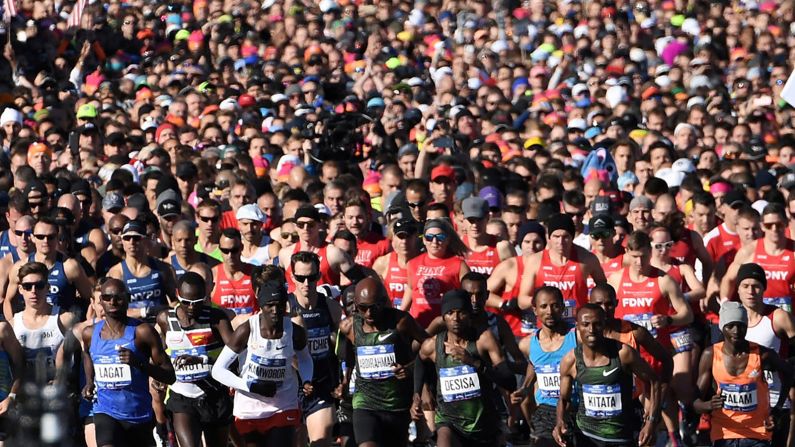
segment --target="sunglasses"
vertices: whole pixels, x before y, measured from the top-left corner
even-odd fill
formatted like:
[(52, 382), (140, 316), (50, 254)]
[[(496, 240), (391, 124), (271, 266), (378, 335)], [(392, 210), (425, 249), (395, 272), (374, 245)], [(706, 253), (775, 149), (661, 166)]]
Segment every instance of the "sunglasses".
[(39, 208), (43, 206), (43, 202), (29, 202), (29, 206), (31, 209), (35, 209)]
[(207, 223), (213, 223), (218, 221), (219, 220), (219, 216), (202, 216), (200, 215), (198, 216), (201, 221)]
[(377, 309), (381, 307), (381, 305), (377, 303), (375, 303), (370, 305), (356, 304), (356, 309), (357, 307), (358, 312), (363, 313), (367, 312), (369, 310), (373, 310)]
[(111, 228), (110, 227), (109, 232), (114, 235), (119, 235), (123, 229), (123, 227), (120, 227), (116, 228)]
[(180, 297), (178, 297), (179, 302), (185, 305), (195, 305), (200, 304), (204, 302), (204, 298), (202, 298), (194, 300), (190, 300)]
[(674, 244), (674, 242), (672, 241), (667, 241), (669, 242), (661, 243), (653, 243), (652, 246), (655, 250), (667, 250), (671, 248)]
[(227, 248), (219, 247), (219, 250), (224, 254), (226, 254), (237, 253), (241, 251), (241, 247), (235, 247)]
[(407, 202), (407, 205), (412, 208), (419, 208), (424, 206), (425, 204), (425, 202)]
[(32, 230), (15, 230), (14, 232), (16, 236), (21, 237), (30, 237), (32, 234)]
[(448, 236), (444, 233), (440, 233), (438, 234), (426, 234), (424, 235), (424, 239), (428, 242), (433, 242), (435, 238), (437, 242), (441, 243), (445, 242)]
[(124, 297), (120, 294), (111, 294), (101, 293), (100, 296), (100, 300), (107, 302), (114, 301), (123, 301)]
[(320, 273), (314, 273), (316, 274), (308, 275), (300, 275), (294, 274), (293, 276), (297, 284), (298, 283), (313, 283), (317, 281), (320, 277)]
[(598, 240), (608, 239), (612, 237), (612, 232), (599, 232), (595, 233), (591, 233), (590, 235), (591, 239)]
[(782, 229), (786, 226), (784, 222), (763, 222), (762, 224), (765, 229), (772, 230), (778, 230)]
[(286, 240), (296, 241), (299, 237), (298, 233), (290, 233), (282, 232), (281, 235), (282, 238)]
[(140, 242), (138, 241), (142, 240), (142, 236), (136, 235), (129, 235), (125, 236), (122, 236), (122, 240), (124, 241), (133, 242)]
[(402, 240), (404, 240), (409, 239), (409, 238), (414, 236), (415, 233), (409, 232), (399, 232), (401, 233), (396, 233), (395, 236)]
[(40, 291), (44, 289), (47, 285), (47, 281), (40, 281), (36, 282), (24, 282), (20, 284), (23, 290), (27, 291), (31, 291), (35, 289), (36, 291)]
[(297, 223), (296, 221), (296, 226), (301, 229), (306, 229), (314, 227), (317, 223), (313, 221), (298, 221)]
[(38, 240), (44, 240), (51, 241), (56, 239), (57, 235), (56, 233), (52, 233), (50, 234), (34, 234), (34, 237)]

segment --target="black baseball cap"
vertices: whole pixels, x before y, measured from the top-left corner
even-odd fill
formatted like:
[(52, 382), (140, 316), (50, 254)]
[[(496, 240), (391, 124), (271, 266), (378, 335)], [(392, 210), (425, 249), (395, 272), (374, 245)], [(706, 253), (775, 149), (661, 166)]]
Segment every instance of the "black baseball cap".
[(594, 216), (590, 219), (588, 227), (589, 227), (589, 233), (592, 235), (607, 234), (611, 233), (615, 231), (615, 222), (613, 218), (609, 215), (605, 214), (601, 214)]
[(402, 233), (407, 234), (416, 234), (419, 229), (416, 221), (412, 218), (401, 218), (394, 222), (393, 230), (393, 234), (397, 235)]

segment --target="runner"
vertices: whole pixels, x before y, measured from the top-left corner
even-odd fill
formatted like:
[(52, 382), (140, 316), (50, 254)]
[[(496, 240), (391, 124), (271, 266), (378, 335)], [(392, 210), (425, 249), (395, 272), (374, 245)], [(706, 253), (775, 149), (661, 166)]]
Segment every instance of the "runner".
[(295, 292), (289, 295), (289, 305), (291, 313), (298, 318), (293, 322), (306, 328), (308, 348), (313, 360), (313, 395), (301, 399), (301, 407), (306, 426), (306, 433), (298, 437), (302, 440), (308, 439), (311, 446), (330, 446), (332, 441), (332, 431), (334, 423), (334, 402), (332, 394), (338, 383), (337, 362), (333, 354), (334, 348), (331, 344), (333, 334), (336, 334), (342, 315), (342, 309), (338, 302), (326, 293), (324, 288), (318, 288), (320, 261), (316, 254), (303, 251), (293, 255), (290, 262), (296, 286)]
[(13, 251), (13, 248), (19, 244), (18, 238), (14, 232), (17, 220), (23, 216), (30, 214), (30, 209), (26, 195), (21, 192), (11, 195), (8, 201), (8, 207), (5, 213), (5, 217), (9, 227), (7, 230), (0, 232), (0, 256), (4, 256)]
[(415, 359), (415, 354), (412, 350), (412, 343), (422, 343), (428, 336), (410, 314), (389, 306), (386, 290), (378, 280), (366, 277), (356, 285), (355, 294), (356, 314), (340, 323), (340, 331), (347, 339), (356, 353), (356, 391), (353, 397), (353, 424), (356, 441), (359, 447), (405, 446), (407, 441), (412, 393), (411, 375), (409, 371)]
[(8, 322), (0, 322), (0, 445), (6, 441), (8, 433), (14, 422), (9, 417), (10, 411), (15, 405), (17, 393), (19, 392), (26, 373), (26, 355), (15, 334), (14, 329)]
[(505, 240), (500, 241), (496, 238), (486, 233), (486, 227), (489, 217), (489, 205), (487, 201), (479, 197), (468, 197), (462, 201), (462, 215), (465, 222), (463, 226), (466, 233), (465, 243), (469, 249), (465, 258), (467, 264), (471, 270), (489, 276), (500, 262), (514, 256), (514, 252), (509, 242)]
[(424, 328), (428, 326), (435, 317), (439, 316), (442, 296), (448, 291), (460, 287), (463, 276), (470, 272), (463, 258), (467, 252), (467, 248), (457, 235), (450, 224), (445, 219), (430, 219), (425, 222), (423, 236), (426, 252), (414, 258), (408, 262), (408, 276), (401, 309), (408, 310), (414, 319)]
[(175, 433), (180, 446), (189, 447), (201, 447), (203, 437), (207, 445), (225, 445), (229, 435), (229, 426), (232, 421), (232, 402), (227, 389), (210, 377), (211, 367), (225, 343), (231, 338), (232, 330), (228, 317), (219, 309), (209, 306), (204, 278), (193, 272), (187, 272), (178, 281), (178, 295), (179, 303), (176, 308), (162, 311), (158, 314), (156, 323), (174, 367), (176, 382), (169, 387), (166, 408), (171, 412)]
[(201, 268), (209, 273), (211, 268), (220, 262), (204, 253), (197, 252), (195, 248), (196, 238), (195, 226), (191, 221), (183, 220), (174, 224), (172, 231), (172, 247), (173, 251), (170, 257), (170, 264), (175, 272), (175, 276), (177, 280), (186, 272), (195, 267)]
[(288, 292), (293, 292), (295, 287), (289, 262), (293, 254), (302, 251), (310, 251), (316, 253), (321, 261), (320, 271), (322, 275), (318, 284), (340, 285), (340, 274), (344, 274), (353, 284), (364, 278), (364, 272), (343, 252), (336, 247), (327, 245), (320, 237), (320, 215), (316, 208), (310, 205), (302, 205), (295, 211), (295, 220), (299, 237), (299, 242), (290, 247), (283, 249), (279, 252), (279, 263), (286, 271), (288, 287)]
[(12, 233), (17, 239), (17, 245), (15, 246), (0, 259), (0, 292), (1, 296), (5, 296), (9, 278), (8, 275), (15, 263), (22, 259), (27, 259), (35, 250), (35, 246), (32, 240), (33, 228), (35, 224), (35, 220), (30, 216), (23, 216), (16, 220), (15, 226)]
[[(610, 215), (604, 214), (598, 214), (591, 218), (588, 225), (591, 242), (591, 251), (597, 258), (607, 279), (614, 273), (623, 267), (625, 248), (615, 242), (615, 221)], [(588, 286), (591, 290), (596, 284), (589, 277)]]
[[(723, 215), (723, 223), (708, 232), (704, 239), (704, 244), (711, 259), (717, 261), (728, 254), (733, 260), (733, 253), (736, 253), (741, 247), (741, 242), (736, 231), (738, 220), (739, 210), (745, 205), (749, 205), (746, 198), (740, 191), (730, 191), (722, 199), (719, 208)], [(730, 265), (732, 261), (730, 259), (725, 265)]]
[(393, 307), (401, 308), (408, 275), (407, 270), (408, 261), (419, 255), (418, 223), (412, 218), (408, 217), (396, 220), (389, 228), (390, 239), (393, 251), (377, 259), (373, 265), (373, 269), (383, 281)]
[[(748, 328), (744, 339), (769, 349), (777, 354), (783, 359), (788, 355), (789, 341), (795, 337), (795, 322), (792, 315), (784, 310), (763, 301), (764, 291), (767, 285), (766, 273), (759, 264), (748, 263), (739, 267), (737, 276), (738, 296), (745, 309), (748, 316)], [(782, 408), (790, 411), (777, 413), (771, 441), (773, 445), (787, 445), (793, 416), (791, 400), (787, 399)], [(775, 403), (781, 393), (782, 385), (778, 375), (766, 369), (764, 373), (769, 390), (770, 402)]]
[(82, 334), (86, 381), (82, 396), (90, 401), (94, 400), (94, 417), (97, 446), (154, 446), (152, 399), (147, 381), (149, 377), (162, 383), (171, 384), (175, 383), (175, 374), (172, 366), (153, 327), (127, 316), (130, 297), (123, 281), (111, 277), (102, 284), (100, 298), (106, 319), (84, 329)]
[[(54, 309), (46, 300), (47, 284), (46, 280), (48, 272), (44, 264), (36, 262), (28, 262), (20, 267), (18, 271), (19, 294), (23, 297), (25, 305), (24, 310), (15, 314), (10, 322), (17, 338), (24, 351), (25, 358), (27, 365), (26, 370), (32, 373), (43, 373), (48, 383), (56, 378), (56, 358), (64, 340), (64, 334), (76, 321), (75, 315), (69, 312), (61, 313), (59, 309)], [(43, 371), (38, 367), (45, 366)]]
[[(7, 321), (12, 319), (13, 299), (18, 295), (18, 272), (21, 267), (29, 262), (33, 261), (42, 263), (48, 267), (47, 279), (49, 286), (47, 297), (47, 303), (62, 309), (72, 309), (75, 304), (86, 307), (91, 295), (92, 286), (83, 269), (75, 259), (68, 258), (56, 250), (58, 229), (54, 221), (44, 216), (33, 226), (33, 240), (36, 250), (25, 259), (19, 260), (9, 272), (9, 282), (3, 306), (3, 310)], [(76, 302), (76, 290), (84, 302)]]
[(252, 314), (256, 312), (256, 300), (252, 280), (253, 266), (242, 262), (241, 257), (242, 244), (240, 232), (233, 228), (223, 229), (219, 242), (219, 248), (223, 257), (223, 263), (213, 267), (214, 286), (211, 295), (211, 300), (214, 305), (229, 312), (229, 316), (232, 320), (232, 327), (236, 328)]
[[(271, 445), (288, 446), (293, 445), (296, 429), (301, 423), (299, 392), (306, 397), (312, 396), (313, 363), (307, 344), (307, 332), (301, 327), (293, 324), (286, 312), (288, 297), (283, 285), (274, 282), (263, 284), (258, 291), (257, 300), (261, 312), (237, 328), (212, 367), (212, 378), (235, 390), (234, 403), (235, 428), (248, 445)], [(237, 375), (228, 368), (240, 358), (240, 375)], [(297, 360), (297, 375), (292, 365)]]
[[(520, 344), (520, 348), (529, 361), (524, 380), (520, 388), (511, 395), (513, 403), (520, 404), (524, 418), (533, 428), (534, 445), (538, 447), (552, 447), (556, 445), (552, 433), (555, 427), (557, 402), (560, 395), (560, 360), (576, 346), (576, 333), (573, 327), (562, 318), (565, 307), (562, 293), (559, 289), (549, 286), (543, 286), (536, 290), (533, 301), (535, 314), (542, 324), (533, 335), (526, 337)], [(530, 393), (534, 395), (535, 406), (530, 397)]]
[(767, 281), (764, 297), (765, 304), (773, 304), (792, 314), (792, 303), (795, 292), (792, 285), (795, 281), (795, 241), (785, 237), (784, 233), (787, 225), (787, 221), (784, 208), (779, 204), (774, 203), (766, 206), (762, 213), (761, 221), (764, 237), (740, 249), (732, 264), (727, 271), (721, 282), (720, 295), (722, 300), (729, 299), (735, 296), (737, 283), (736, 279), (739, 268), (742, 264), (752, 262), (758, 264), (765, 270)]
[(223, 258), (218, 247), (221, 231), (220, 225), (221, 213), (221, 207), (219, 203), (212, 199), (205, 199), (200, 202), (196, 209), (196, 214), (195, 219), (197, 226), (196, 232), (197, 238), (194, 248), (199, 253), (203, 253), (219, 262), (223, 262)]
[(367, 268), (371, 268), (377, 259), (391, 251), (389, 240), (385, 239), (379, 232), (373, 231), (371, 220), (371, 210), (369, 204), (356, 197), (346, 203), (344, 209), (344, 220), (346, 228), (356, 237), (357, 254), (354, 260), (356, 264), (363, 266)]
[(125, 258), (125, 254), (121, 234), (125, 224), (130, 220), (126, 215), (120, 214), (116, 214), (108, 220), (107, 229), (107, 234), (110, 240), (109, 249), (99, 256), (96, 262), (96, 272), (98, 278), (104, 278), (113, 266), (119, 263)]
[(523, 312), (518, 305), (518, 298), (521, 286), (521, 280), (529, 258), (535, 253), (543, 251), (546, 244), (545, 229), (541, 224), (535, 221), (530, 221), (521, 226), (517, 236), (521, 246), (521, 254), (500, 262), (488, 279), (489, 298), (486, 304), (492, 309), (497, 310), (510, 326), (514, 336), (520, 338), (530, 333), (535, 326), (535, 318), (531, 312)]
[[(579, 447), (648, 445), (654, 438), (654, 431), (660, 416), (660, 379), (635, 350), (614, 340), (606, 339), (604, 335), (606, 316), (603, 309), (593, 304), (585, 304), (578, 310), (576, 318), (576, 331), (581, 343), (563, 357), (560, 366), (560, 394), (553, 437), (560, 446), (565, 447), (569, 441), (572, 429), (575, 443)], [(649, 384), (649, 400), (641, 426), (633, 417), (627, 417), (626, 409), (632, 408), (632, 375)], [(576, 408), (575, 424), (571, 428), (566, 425), (566, 416), (575, 408), (571, 403), (576, 400), (579, 404)], [(634, 434), (640, 428), (637, 441)]]
[(771, 412), (774, 416), (781, 410), (786, 400), (786, 395), (779, 395), (777, 402), (770, 403), (767, 384), (762, 369), (778, 373), (783, 389), (789, 389), (792, 384), (792, 367), (780, 359), (775, 352), (746, 340), (748, 316), (742, 304), (735, 302), (724, 302), (720, 309), (720, 329), (724, 336), (724, 340), (706, 348), (701, 356), (698, 381), (699, 396), (694, 405), (697, 412), (711, 415), (711, 426), (710, 437), (714, 446), (745, 445), (769, 446), (772, 435)]
[(518, 298), (519, 307), (526, 310), (532, 307), (532, 297), (535, 289), (545, 285), (559, 288), (563, 293), (566, 310), (563, 317), (570, 322), (574, 320), (575, 310), (587, 301), (587, 278), (592, 278), (596, 283), (605, 281), (604, 273), (596, 256), (572, 242), (575, 234), (574, 224), (570, 216), (562, 214), (555, 214), (549, 218), (546, 224), (548, 240), (547, 245), (543, 252), (532, 255), (526, 264), (529, 268), (525, 269)]
[(256, 204), (243, 205), (237, 210), (236, 217), (242, 238), (242, 245), (241, 260), (245, 263), (255, 266), (259, 266), (272, 263), (272, 259), (276, 258), (281, 248), (278, 242), (272, 242), (269, 236), (263, 232), (263, 226), (267, 220), (267, 217)]
[[(469, 293), (459, 290), (445, 292), (442, 302), (442, 312), (445, 328), (438, 334), (427, 339), (422, 343), (416, 373), (427, 380), (434, 376), (439, 378), (436, 384), (436, 410), (437, 445), (444, 447), (465, 445), (482, 446), (498, 446), (499, 427), (492, 389), (492, 382), (509, 390), (515, 389), (515, 380), (509, 366), (504, 360), (498, 341), (491, 331), (481, 331), (472, 323), (472, 307)], [(420, 420), (422, 416), (420, 409), (421, 395), (424, 380), (415, 380), (413, 403), (411, 407), (413, 419)], [(434, 368), (433, 373), (425, 373), (425, 368)]]

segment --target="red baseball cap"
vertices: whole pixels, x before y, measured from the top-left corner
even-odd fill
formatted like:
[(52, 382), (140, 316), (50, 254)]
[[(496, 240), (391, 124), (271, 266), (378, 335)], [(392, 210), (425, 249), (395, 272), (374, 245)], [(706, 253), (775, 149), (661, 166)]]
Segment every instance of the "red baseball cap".
[(431, 180), (433, 181), (441, 177), (445, 177), (449, 179), (454, 180), (455, 179), (454, 175), (454, 171), (452, 167), (448, 165), (444, 164), (440, 164), (440, 165), (434, 168), (431, 172)]
[(255, 99), (252, 95), (245, 93), (240, 95), (238, 99), (238, 103), (240, 107), (248, 107), (253, 106), (257, 103)]

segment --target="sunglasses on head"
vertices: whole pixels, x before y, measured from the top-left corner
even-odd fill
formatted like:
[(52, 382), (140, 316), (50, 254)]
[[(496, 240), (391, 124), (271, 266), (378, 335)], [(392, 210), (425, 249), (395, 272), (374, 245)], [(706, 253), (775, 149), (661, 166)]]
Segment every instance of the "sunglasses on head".
[(674, 245), (674, 241), (667, 241), (669, 242), (659, 243), (653, 243), (652, 246), (655, 250), (665, 250), (669, 249)]
[(435, 240), (440, 243), (441, 243), (445, 242), (448, 236), (444, 233), (441, 233), (437, 234), (426, 234), (424, 235), (424, 239), (428, 242), (432, 242)]
[(51, 241), (56, 239), (57, 235), (56, 233), (52, 233), (50, 234), (34, 234), (34, 237), (38, 240), (44, 240)]
[(305, 282), (313, 283), (320, 279), (320, 274), (318, 273), (314, 273), (316, 274), (308, 275), (300, 275), (294, 274), (293, 276), (296, 282), (299, 283), (307, 283)]
[(22, 282), (20, 285), (24, 291), (31, 291), (35, 289), (36, 291), (40, 291), (44, 289), (47, 285), (47, 281), (39, 281), (35, 282)]

